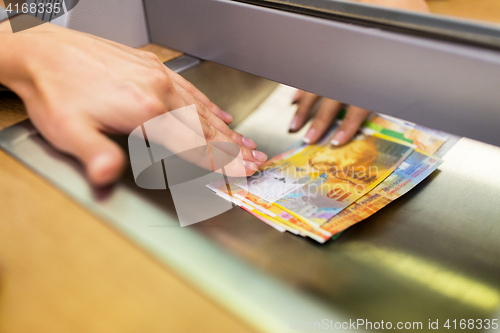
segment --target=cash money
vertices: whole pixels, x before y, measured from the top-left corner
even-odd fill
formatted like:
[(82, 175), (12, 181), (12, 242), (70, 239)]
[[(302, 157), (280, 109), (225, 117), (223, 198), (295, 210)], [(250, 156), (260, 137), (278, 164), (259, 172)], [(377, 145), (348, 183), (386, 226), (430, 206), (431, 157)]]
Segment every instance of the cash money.
[(414, 150), (409, 147), (374, 136), (366, 135), (359, 135), (343, 147), (324, 146), (312, 146), (287, 159), (280, 167), (307, 172), (311, 180), (305, 185), (283, 195), (280, 199), (276, 200), (275, 204), (297, 218), (304, 220), (314, 225), (321, 225), (375, 187), (394, 171), (406, 158)]
[[(330, 141), (338, 127), (338, 123), (315, 145), (308, 145), (298, 142), (284, 152), (270, 160), (265, 167), (245, 182), (235, 179), (223, 180), (206, 185), (215, 192), (281, 232), (288, 231), (297, 235), (307, 236), (321, 243), (338, 237), (343, 230), (368, 217), (410, 190), (437, 168), (443, 161), (428, 155), (437, 151), (448, 138), (417, 125), (386, 116), (372, 115), (365, 123), (360, 135), (347, 145), (339, 148), (330, 146)], [(368, 170), (372, 166), (372, 175)]]
[(394, 172), (375, 188), (338, 214), (322, 225), (321, 227), (333, 234), (343, 231), (352, 225), (363, 220), (372, 215), (393, 201), (405, 194), (433, 172), (443, 161), (437, 158), (414, 151)]
[(447, 138), (433, 134), (427, 132), (424, 128), (412, 123), (403, 121), (386, 115), (372, 114), (362, 125), (366, 127), (388, 136), (405, 141), (416, 146), (416, 148), (422, 152), (432, 155), (436, 153), (441, 146), (446, 142)]
[(295, 234), (311, 238), (321, 243), (323, 243), (333, 236), (327, 231), (312, 225), (291, 215), (279, 207), (235, 185), (236, 179), (228, 179), (228, 183), (221, 179), (206, 186), (225, 199), (234, 203), (238, 206), (254, 215), (258, 218), (269, 224), (278, 230), (283, 229)]

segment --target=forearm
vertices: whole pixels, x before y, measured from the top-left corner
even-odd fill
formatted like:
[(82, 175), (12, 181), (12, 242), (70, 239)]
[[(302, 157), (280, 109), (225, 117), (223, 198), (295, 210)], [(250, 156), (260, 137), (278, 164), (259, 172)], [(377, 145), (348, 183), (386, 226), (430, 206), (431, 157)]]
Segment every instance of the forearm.
[(13, 85), (16, 86), (15, 79), (17, 75), (26, 76), (23, 74), (22, 65), (23, 58), (21, 51), (23, 45), (16, 44), (16, 38), (18, 42), (25, 39), (24, 37), (18, 38), (12, 33), (9, 21), (7, 20), (0, 22), (0, 44), (3, 48), (0, 52), (0, 84), (10, 87)]
[[(50, 68), (48, 62), (57, 60), (57, 49), (56, 45), (52, 45), (55, 36), (54, 31), (58, 28), (48, 23), (41, 25), (19, 33), (12, 33), (9, 21), (4, 21), (0, 23), (0, 44), (3, 48), (0, 52), (0, 83), (17, 93), (23, 100), (28, 94), (30, 89), (37, 85), (33, 82), (37, 72), (43, 70), (42, 63), (48, 64), (45, 69)], [(27, 15), (22, 15), (11, 18), (11, 21), (25, 19)]]

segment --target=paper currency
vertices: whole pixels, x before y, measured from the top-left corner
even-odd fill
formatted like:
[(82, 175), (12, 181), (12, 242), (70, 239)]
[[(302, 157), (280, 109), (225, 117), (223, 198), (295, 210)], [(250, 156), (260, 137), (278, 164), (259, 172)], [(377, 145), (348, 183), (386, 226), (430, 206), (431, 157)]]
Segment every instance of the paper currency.
[(442, 160), (414, 151), (393, 173), (374, 189), (361, 198), (324, 224), (320, 227), (334, 234), (343, 231), (352, 225), (370, 216), (409, 191), (434, 171), (442, 162)]
[(447, 138), (441, 135), (438, 136), (435, 132), (431, 134), (425, 128), (409, 122), (405, 122), (396, 118), (377, 114), (373, 114), (362, 124), (366, 127), (388, 136), (414, 144), (418, 150), (431, 155), (435, 154), (439, 148), (443, 145)]
[(334, 147), (329, 144), (338, 127), (338, 123), (315, 145), (308, 145), (298, 142), (284, 152), (270, 160), (264, 168), (244, 182), (238, 179), (223, 180), (206, 185), (223, 198), (229, 200), (279, 231), (288, 231), (297, 235), (307, 236), (321, 243), (338, 237), (342, 231), (373, 214), (410, 190), (429, 175), (443, 162), (439, 158), (428, 156), (440, 148), (447, 139), (444, 135), (417, 125), (386, 116), (372, 115), (365, 123), (358, 136), (348, 144), (342, 147)]
[(293, 169), (307, 172), (312, 180), (306, 185), (286, 194), (274, 203), (294, 216), (312, 224), (321, 225), (362, 196), (368, 192), (390, 175), (413, 150), (409, 147), (373, 136), (358, 135), (355, 139), (342, 147), (322, 146), (310, 146), (297, 154), (281, 162), (280, 167)]
[(295, 234), (303, 236), (307, 236), (321, 243), (333, 237), (329, 232), (316, 226), (313, 226), (291, 215), (279, 207), (235, 185), (236, 180), (227, 181), (227, 183), (222, 180), (206, 185), (208, 187), (222, 197), (232, 202), (251, 213), (255, 216), (279, 230), (284, 229)]
[(249, 177), (246, 182), (236, 183), (236, 185), (269, 202), (272, 203), (287, 194), (295, 191), (308, 184), (311, 180), (311, 175), (299, 169), (292, 167), (277, 166), (257, 173), (257, 175)]

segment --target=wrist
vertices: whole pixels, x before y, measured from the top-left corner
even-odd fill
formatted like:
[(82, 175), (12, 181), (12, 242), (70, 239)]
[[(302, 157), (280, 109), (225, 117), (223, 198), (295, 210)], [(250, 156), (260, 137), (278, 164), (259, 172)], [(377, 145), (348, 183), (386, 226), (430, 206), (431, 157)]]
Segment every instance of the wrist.
[[(9, 20), (0, 22), (0, 45), (2, 45), (2, 50), (0, 53), (0, 83), (10, 89), (23, 98), (33, 86), (36, 63), (36, 59), (40, 57), (46, 52), (43, 41), (48, 36), (42, 32), (40, 27), (33, 28), (25, 32), (17, 33), (12, 33)], [(24, 15), (13, 17), (11, 20), (23, 19)], [(45, 26), (42, 30), (47, 30)]]

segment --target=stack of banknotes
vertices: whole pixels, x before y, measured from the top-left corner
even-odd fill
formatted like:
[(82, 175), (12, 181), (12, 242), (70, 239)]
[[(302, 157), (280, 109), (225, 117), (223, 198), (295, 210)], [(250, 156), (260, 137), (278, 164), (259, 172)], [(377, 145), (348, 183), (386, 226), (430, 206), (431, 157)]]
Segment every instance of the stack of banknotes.
[(344, 230), (370, 216), (409, 191), (434, 171), (442, 163), (441, 159), (433, 156), (447, 140), (446, 136), (416, 125), (383, 115), (373, 114), (364, 123), (358, 135), (347, 144), (341, 147), (332, 146), (330, 142), (338, 127), (337, 123), (318, 144), (308, 145), (301, 142), (297, 143), (285, 152), (273, 158), (255, 174), (247, 178), (226, 178), (206, 185), (216, 194), (230, 201), (281, 232), (287, 231), (300, 236), (309, 237), (321, 243), (336, 237)]

